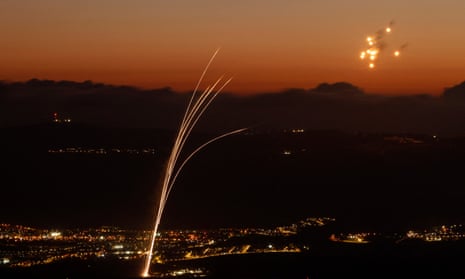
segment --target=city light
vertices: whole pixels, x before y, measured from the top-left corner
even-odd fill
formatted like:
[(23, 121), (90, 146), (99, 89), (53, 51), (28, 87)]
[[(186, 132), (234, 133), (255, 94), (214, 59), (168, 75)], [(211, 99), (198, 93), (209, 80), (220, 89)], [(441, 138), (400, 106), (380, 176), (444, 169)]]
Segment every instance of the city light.
[[(2, 266), (14, 268), (25, 268), (38, 265), (44, 265), (72, 259), (79, 260), (99, 259), (103, 262), (107, 259), (117, 259), (121, 261), (140, 261), (146, 258), (147, 254), (145, 247), (151, 239), (151, 231), (126, 230), (114, 227), (108, 227), (67, 230), (61, 232), (61, 238), (50, 238), (51, 233), (56, 231), (4, 224), (0, 224), (0, 239), (5, 243), (10, 243), (9, 247), (18, 248), (1, 251), (0, 262)], [(205, 274), (209, 270), (179, 267), (177, 263), (228, 255), (279, 253), (299, 253), (312, 249), (305, 243), (295, 242), (295, 235), (302, 231), (315, 230), (335, 222), (335, 218), (325, 217), (310, 217), (290, 225), (271, 228), (227, 228), (207, 230), (170, 230), (159, 232), (157, 253), (153, 258), (154, 262), (168, 265), (173, 267), (165, 272), (163, 276), (168, 277), (178, 272), (190, 273), (195, 272)], [(388, 239), (395, 245), (410, 240), (420, 240), (426, 243), (465, 241), (465, 228), (460, 224), (447, 225), (443, 224), (429, 229), (415, 230), (411, 229), (404, 232), (389, 234), (374, 232), (337, 233), (333, 232), (328, 234), (328, 240), (346, 245), (365, 245), (378, 241), (384, 241)], [(262, 241), (250, 241), (261, 237)]]

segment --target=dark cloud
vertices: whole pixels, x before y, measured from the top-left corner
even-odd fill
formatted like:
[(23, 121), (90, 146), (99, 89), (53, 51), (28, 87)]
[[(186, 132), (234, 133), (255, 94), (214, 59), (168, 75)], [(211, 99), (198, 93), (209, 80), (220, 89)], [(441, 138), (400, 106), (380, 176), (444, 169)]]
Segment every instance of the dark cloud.
[[(399, 96), (393, 97), (365, 94), (362, 89), (347, 82), (338, 82), (333, 84), (323, 83), (312, 89), (290, 89), (280, 92), (259, 94), (245, 97), (225, 93), (218, 96), (207, 110), (196, 129), (213, 131), (234, 129), (244, 127), (259, 127), (267, 129), (284, 129), (296, 127), (310, 129), (333, 129), (347, 131), (420, 133), (450, 135), (463, 135), (465, 130), (465, 83), (446, 89), (443, 95), (439, 97), (427, 95)], [(191, 94), (186, 93), (177, 93), (168, 88), (144, 90), (128, 86), (117, 86), (87, 81), (82, 82), (39, 80), (35, 79), (26, 82), (0, 83), (0, 126), (28, 125), (51, 121), (53, 112), (57, 112), (64, 117), (70, 117), (75, 122), (119, 126), (176, 129)]]

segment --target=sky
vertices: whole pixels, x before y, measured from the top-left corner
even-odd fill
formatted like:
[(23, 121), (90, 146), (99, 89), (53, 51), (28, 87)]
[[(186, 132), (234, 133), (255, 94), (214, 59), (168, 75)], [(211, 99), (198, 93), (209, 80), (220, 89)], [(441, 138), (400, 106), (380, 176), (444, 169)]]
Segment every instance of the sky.
[[(222, 74), (235, 77), (226, 90), (240, 94), (250, 94), (262, 92), (275, 92), (289, 88), (312, 88), (323, 82), (349, 82), (372, 94), (441, 94), (445, 88), (465, 81), (465, 0), (395, 0), (389, 1), (347, 0), (250, 0), (246, 1), (184, 0), (97, 0), (0, 0), (0, 81), (23, 81), (31, 78), (82, 81), (86, 80), (145, 88), (171, 87), (177, 91), (187, 91), (193, 89), (204, 67), (216, 49), (220, 51), (208, 73), (206, 82), (210, 82)], [(368, 69), (366, 61), (359, 60), (360, 51), (366, 48), (366, 37), (387, 26), (393, 20), (393, 32), (386, 39), (386, 48), (380, 53), (375, 69)], [(391, 51), (404, 43), (409, 43), (398, 59), (391, 58)]]

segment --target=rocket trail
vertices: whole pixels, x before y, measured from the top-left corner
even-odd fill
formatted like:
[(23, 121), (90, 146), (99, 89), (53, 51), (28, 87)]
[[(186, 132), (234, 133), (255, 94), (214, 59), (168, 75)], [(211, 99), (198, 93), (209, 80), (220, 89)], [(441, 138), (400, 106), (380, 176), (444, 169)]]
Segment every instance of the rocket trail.
[(214, 84), (209, 86), (198, 96), (196, 95), (202, 81), (210, 65), (219, 51), (218, 48), (212, 56), (203, 71), (192, 94), (181, 122), (165, 171), (162, 184), (162, 190), (158, 206), (156, 209), (156, 216), (151, 237), (151, 239), (142, 274), (142, 277), (150, 277), (150, 269), (156, 237), (166, 203), (176, 180), (181, 171), (185, 165), (194, 155), (207, 146), (212, 143), (227, 136), (239, 133), (248, 129), (246, 128), (240, 129), (229, 132), (216, 137), (197, 147), (178, 167), (177, 162), (182, 150), (190, 134), (200, 118), (216, 96), (220, 93), (231, 80), (231, 78), (222, 83), (223, 77), (218, 78)]
[(219, 136), (212, 139), (200, 146), (189, 155), (180, 166), (178, 170), (174, 176), (168, 190), (168, 194), (169, 194), (174, 184), (174, 183), (180, 172), (186, 163), (198, 152), (208, 145), (218, 140), (227, 136), (239, 133), (244, 131), (248, 129), (249, 128), (243, 128), (241, 129), (235, 130), (225, 134)]

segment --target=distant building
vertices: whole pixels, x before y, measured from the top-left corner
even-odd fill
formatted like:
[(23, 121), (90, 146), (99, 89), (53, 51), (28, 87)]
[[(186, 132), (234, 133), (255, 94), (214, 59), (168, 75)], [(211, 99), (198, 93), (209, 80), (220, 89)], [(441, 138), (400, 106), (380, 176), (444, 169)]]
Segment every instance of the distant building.
[(71, 122), (71, 118), (62, 118), (64, 119), (59, 118), (58, 114), (59, 113), (55, 112), (53, 114), (53, 122), (56, 123), (69, 123)]

